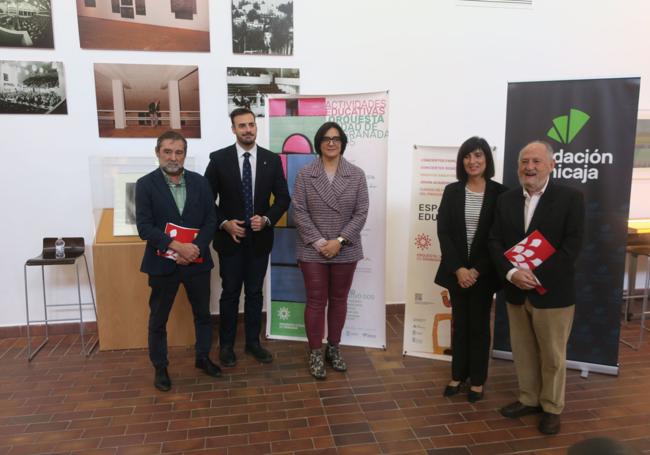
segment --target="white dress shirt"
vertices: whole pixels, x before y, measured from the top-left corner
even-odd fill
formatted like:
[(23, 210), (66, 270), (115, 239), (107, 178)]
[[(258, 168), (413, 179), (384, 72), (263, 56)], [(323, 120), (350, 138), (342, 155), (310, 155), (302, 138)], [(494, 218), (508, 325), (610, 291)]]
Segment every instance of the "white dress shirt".
[[(550, 180), (550, 177), (549, 177), (541, 190), (531, 195), (525, 188), (522, 188), (523, 194), (525, 199), (524, 208), (524, 228), (525, 232), (527, 231), (537, 206), (541, 197), (545, 191)], [(506, 275), (506, 279), (510, 282), (513, 274), (519, 269), (514, 267), (508, 271)], [(539, 280), (536, 277), (536, 279), (540, 285)]]
[[(250, 150), (245, 150), (237, 141), (235, 144), (238, 158), (238, 162), (240, 173), (240, 177), (243, 181), (243, 165), (245, 160), (244, 153), (250, 153), (249, 161), (251, 166), (252, 188), (252, 200), (254, 205), (255, 186), (256, 172), (256, 164), (257, 146), (255, 143)], [(270, 226), (270, 219), (266, 216), (262, 216), (265, 222), (266, 226)], [(219, 225), (219, 229), (223, 229), (224, 224), (230, 220), (225, 220)]]

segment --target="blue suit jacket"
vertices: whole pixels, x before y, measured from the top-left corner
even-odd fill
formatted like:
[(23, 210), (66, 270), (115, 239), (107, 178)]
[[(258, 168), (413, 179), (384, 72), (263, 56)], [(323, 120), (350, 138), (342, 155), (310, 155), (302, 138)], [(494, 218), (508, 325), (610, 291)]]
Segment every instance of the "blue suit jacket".
[[(213, 236), (216, 229), (216, 217), (214, 207), (214, 199), (208, 181), (198, 173), (185, 170), (185, 178), (187, 194), (183, 212), (179, 213), (178, 209), (160, 168), (138, 179), (136, 186), (136, 222), (139, 236), (147, 242), (141, 267), (141, 271), (152, 275), (164, 275), (172, 273), (178, 267), (185, 267), (193, 273), (210, 270), (214, 267), (209, 248), (209, 243)], [(199, 234), (193, 242), (200, 248), (203, 263), (180, 266), (171, 260), (157, 255), (157, 250), (165, 251), (173, 240), (163, 232), (167, 222), (190, 228), (199, 228)]]

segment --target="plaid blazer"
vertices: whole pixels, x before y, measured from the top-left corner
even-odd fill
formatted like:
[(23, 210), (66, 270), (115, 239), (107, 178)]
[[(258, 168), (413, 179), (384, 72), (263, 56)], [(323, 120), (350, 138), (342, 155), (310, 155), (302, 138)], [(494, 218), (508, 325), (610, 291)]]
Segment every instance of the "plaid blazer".
[[(321, 159), (316, 159), (310, 164), (302, 168), (297, 175), (292, 197), (294, 221), (298, 232), (296, 253), (298, 261), (329, 263), (345, 263), (356, 262), (364, 258), (361, 242), (361, 232), (366, 222), (369, 206), (368, 188), (364, 172), (359, 168), (341, 157), (337, 171), (331, 184), (326, 174)], [(349, 241), (335, 258), (328, 259), (321, 255), (311, 244), (322, 238), (329, 240), (337, 237), (341, 236)]]

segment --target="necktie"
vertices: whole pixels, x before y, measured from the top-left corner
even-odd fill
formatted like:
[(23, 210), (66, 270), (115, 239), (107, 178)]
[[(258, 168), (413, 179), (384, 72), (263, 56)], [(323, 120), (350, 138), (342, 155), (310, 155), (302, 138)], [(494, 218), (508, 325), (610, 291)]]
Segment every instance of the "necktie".
[(244, 155), (243, 171), (242, 180), (243, 192), (245, 208), (245, 222), (246, 226), (250, 226), (250, 218), (254, 215), (253, 204), (252, 181), (252, 171), (250, 161), (249, 159), (251, 155), (248, 151)]

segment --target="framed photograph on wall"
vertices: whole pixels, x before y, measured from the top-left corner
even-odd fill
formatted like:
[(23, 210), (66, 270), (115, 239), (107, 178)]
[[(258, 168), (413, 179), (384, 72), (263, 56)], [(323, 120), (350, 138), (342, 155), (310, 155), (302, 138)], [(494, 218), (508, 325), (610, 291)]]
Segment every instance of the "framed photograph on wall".
[(295, 68), (264, 68), (242, 67), (227, 67), (227, 79), (228, 113), (232, 112), (235, 108), (244, 107), (252, 110), (257, 117), (263, 117), (265, 113), (265, 95), (272, 94), (278, 94), (295, 95), (300, 93), (300, 70)]
[(121, 17), (123, 18), (127, 18), (132, 19), (136, 16), (134, 16), (134, 11), (132, 6), (122, 6), (121, 9)]
[(31, 0), (27, 1), (0, 1), (0, 47), (18, 47), (53, 49), (54, 47), (52, 17), (50, 0)]
[(198, 67), (191, 65), (150, 65), (128, 64), (109, 64), (95, 63), (94, 68), (99, 137), (156, 137), (171, 128), (187, 138), (201, 138), (199, 80)]
[(0, 60), (0, 114), (56, 114), (63, 115), (67, 114), (66, 92), (64, 71), (62, 62), (36, 61), (10, 61)]
[(231, 1), (233, 53), (238, 54), (293, 55), (294, 42), (293, 27), (293, 0), (261, 0), (252, 2), (237, 0)]
[[(155, 51), (210, 52), (209, 0), (110, 0), (110, 8), (107, 0), (97, 3), (97, 8), (81, 0), (77, 0), (77, 16), (80, 46), (85, 49)], [(2, 0), (0, 0), (0, 14)]]
[(146, 7), (145, 0), (136, 0), (135, 3), (136, 10), (136, 14), (139, 15), (146, 16)]

